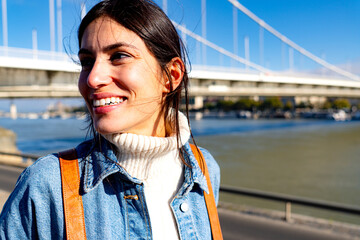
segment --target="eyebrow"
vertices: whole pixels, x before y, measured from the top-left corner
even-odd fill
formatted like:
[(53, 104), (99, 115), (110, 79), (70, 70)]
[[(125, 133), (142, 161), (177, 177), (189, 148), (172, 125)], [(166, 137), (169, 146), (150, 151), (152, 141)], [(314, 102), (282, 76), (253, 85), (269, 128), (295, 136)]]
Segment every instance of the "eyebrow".
[[(106, 46), (103, 48), (102, 49), (103, 52), (108, 52), (114, 49), (121, 47), (128, 47), (133, 49), (137, 51), (138, 51), (138, 48), (133, 45), (127, 43), (121, 42), (120, 42)], [(92, 52), (88, 49), (84, 48), (80, 48), (78, 55), (83, 54), (92, 54)]]
[(117, 42), (119, 43), (112, 44), (107, 46), (102, 49), (105, 52), (110, 51), (117, 48), (122, 47), (126, 47), (131, 48), (137, 50), (139, 49), (133, 45), (127, 43), (121, 42)]

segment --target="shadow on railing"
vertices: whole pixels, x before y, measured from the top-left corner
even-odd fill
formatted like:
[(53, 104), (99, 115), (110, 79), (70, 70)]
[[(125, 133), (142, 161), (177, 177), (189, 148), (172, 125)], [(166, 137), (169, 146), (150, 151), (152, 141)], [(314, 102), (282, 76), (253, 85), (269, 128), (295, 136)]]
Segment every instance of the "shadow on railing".
[(290, 222), (291, 218), (291, 203), (304, 206), (313, 207), (327, 210), (340, 212), (349, 214), (360, 215), (360, 207), (329, 202), (294, 196), (283, 194), (272, 193), (263, 191), (256, 190), (237, 187), (227, 186), (223, 186), (219, 187), (221, 192), (234, 194), (247, 196), (269, 200), (271, 200), (285, 203), (285, 220)]

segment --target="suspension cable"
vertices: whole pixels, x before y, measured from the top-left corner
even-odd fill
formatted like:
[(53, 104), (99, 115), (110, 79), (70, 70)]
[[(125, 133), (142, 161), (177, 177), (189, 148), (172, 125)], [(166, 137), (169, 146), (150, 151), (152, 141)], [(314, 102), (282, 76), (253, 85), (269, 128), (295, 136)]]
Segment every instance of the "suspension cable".
[(330, 70), (353, 80), (360, 81), (360, 77), (359, 76), (344, 70), (334, 65), (333, 65), (318, 57), (298, 45), (276, 30), (264, 21), (258, 17), (244, 6), (241, 4), (236, 0), (228, 0), (232, 5), (241, 11), (257, 23), (289, 46), (296, 50), (300, 53), (306, 56), (317, 63)]
[(239, 62), (249, 66), (263, 73), (268, 73), (273, 72), (270, 70), (245, 59), (219, 46), (196, 34), (189, 30), (185, 27), (173, 21), (172, 22), (176, 28), (185, 34), (204, 44), (209, 47), (217, 51), (218, 52), (223, 54)]

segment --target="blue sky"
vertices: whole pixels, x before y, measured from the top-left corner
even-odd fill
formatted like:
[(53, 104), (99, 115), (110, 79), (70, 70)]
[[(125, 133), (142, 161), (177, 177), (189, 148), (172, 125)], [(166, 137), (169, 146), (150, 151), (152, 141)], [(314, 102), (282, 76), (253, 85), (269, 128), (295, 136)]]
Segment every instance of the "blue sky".
[[(240, 0), (240, 3), (294, 42), (320, 57), (324, 58), (331, 63), (338, 65), (360, 61), (360, 1), (356, 0)], [(36, 28), (38, 36), (38, 48), (44, 50), (50, 50), (49, 17), (49, 0), (7, 0), (8, 16), (8, 41), (10, 47), (32, 48), (32, 30)], [(207, 39), (230, 51), (234, 51), (233, 34), (233, 7), (227, 0), (207, 0)], [(62, 11), (63, 45), (73, 53), (77, 53), (76, 40), (76, 32), (80, 17), (80, 5), (84, 1), (88, 9), (98, 1), (94, 0), (62, 0)], [(172, 19), (185, 25), (189, 29), (201, 35), (201, 0), (168, 0), (168, 14)], [(244, 38), (248, 35), (250, 43), (250, 60), (256, 63), (260, 63), (259, 44), (259, 26), (239, 11), (238, 16), (238, 54), (244, 57)], [(264, 49), (263, 62), (264, 66), (277, 70), (287, 69), (288, 65), (288, 49), (281, 44), (281, 42), (265, 31), (264, 36)], [(214, 65), (228, 65), (231, 60), (222, 58), (212, 50), (207, 48), (207, 63)], [(195, 54), (200, 51), (191, 39), (187, 38), (189, 54), (193, 64), (201, 64), (201, 58)], [(307, 64), (295, 51), (294, 60), (295, 67), (300, 69), (304, 64), (309, 68), (315, 68), (319, 66)], [(155, 0), (161, 7), (163, 0)]]
[[(239, 0), (239, 2), (278, 31), (302, 47), (333, 64), (347, 68), (360, 74), (358, 68), (348, 68), (351, 64), (360, 66), (360, 0)], [(49, 18), (49, 0), (7, 0), (8, 28), (8, 43), (10, 47), (27, 48), (32, 48), (32, 30), (36, 28), (38, 36), (38, 48), (42, 50), (50, 50)], [(233, 6), (226, 0), (207, 0), (206, 16), (207, 26), (207, 39), (229, 51), (234, 52), (233, 31)], [(85, 2), (87, 10), (98, 1), (94, 0), (62, 0), (62, 16), (63, 44), (70, 53), (77, 53), (76, 38), (76, 33), (80, 18), (80, 3)], [(168, 15), (175, 21), (184, 25), (197, 34), (201, 35), (201, 0), (168, 0)], [(238, 11), (238, 55), (244, 57), (244, 38), (248, 36), (250, 44), (250, 60), (260, 65), (259, 42), (259, 26), (242, 13)], [(263, 66), (275, 70), (285, 70), (289, 68), (288, 47), (264, 30), (264, 43)], [(207, 64), (220, 66), (245, 67), (219, 55), (207, 47)], [(193, 65), (202, 64), (201, 55), (201, 50), (193, 39), (187, 37), (188, 51)], [(295, 52), (294, 57), (294, 67), (299, 70), (311, 70), (320, 67)], [(0, 28), (0, 45), (3, 45), (1, 23)], [(161, 7), (164, 0), (155, 0)]]

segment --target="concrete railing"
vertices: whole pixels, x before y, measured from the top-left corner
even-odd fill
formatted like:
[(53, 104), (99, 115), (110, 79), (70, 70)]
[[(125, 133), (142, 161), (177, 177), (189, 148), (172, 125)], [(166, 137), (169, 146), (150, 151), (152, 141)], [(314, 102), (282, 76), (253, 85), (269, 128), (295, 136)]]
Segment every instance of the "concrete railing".
[[(2, 158), (0, 158), (0, 163), (2, 164), (25, 168), (26, 167), (33, 163), (33, 161), (39, 158), (40, 156), (34, 154), (16, 153), (6, 152), (0, 151), (0, 155)], [(6, 160), (2, 159), (5, 156), (13, 157), (17, 157), (20, 159), (10, 160), (12, 159)], [(22, 158), (22, 162), (21, 160)]]
[(0, 154), (5, 155), (13, 156), (22, 157), (22, 158), (35, 160), (39, 158), (41, 156), (33, 154), (17, 153), (1, 152), (0, 153)]

